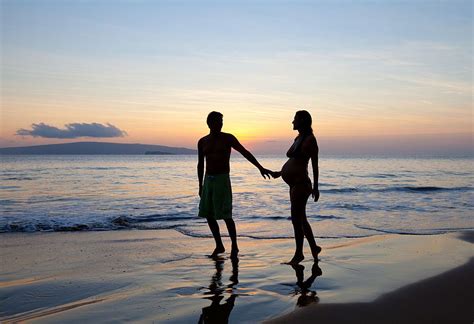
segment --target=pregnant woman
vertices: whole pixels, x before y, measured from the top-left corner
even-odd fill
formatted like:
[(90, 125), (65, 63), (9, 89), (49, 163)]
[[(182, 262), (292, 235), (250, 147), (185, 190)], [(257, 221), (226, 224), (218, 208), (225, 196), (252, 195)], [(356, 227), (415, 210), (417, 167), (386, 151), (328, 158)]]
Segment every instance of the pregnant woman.
[[(306, 208), (307, 200), (311, 194), (315, 202), (319, 200), (318, 179), (319, 175), (318, 162), (318, 153), (319, 151), (316, 139), (311, 128), (312, 122), (311, 114), (304, 110), (296, 112), (293, 122), (293, 129), (298, 131), (298, 135), (287, 153), (288, 160), (283, 166), (281, 172), (273, 172), (272, 175), (275, 178), (282, 176), (283, 180), (290, 186), (291, 218), (294, 230), (296, 249), (293, 258), (287, 263), (293, 265), (300, 263), (304, 259), (303, 250), (303, 242), (305, 236), (310, 246), (312, 255), (315, 261), (317, 261), (321, 248), (316, 244), (311, 227), (306, 216)], [(308, 165), (310, 158), (312, 162), (314, 184), (312, 185), (308, 173)]]

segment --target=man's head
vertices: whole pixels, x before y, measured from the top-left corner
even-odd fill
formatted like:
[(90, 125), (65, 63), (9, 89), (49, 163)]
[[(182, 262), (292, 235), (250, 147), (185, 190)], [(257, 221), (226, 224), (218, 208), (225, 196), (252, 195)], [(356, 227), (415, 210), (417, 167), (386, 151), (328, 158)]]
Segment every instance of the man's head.
[(216, 132), (217, 130), (217, 132), (221, 131), (223, 124), (223, 117), (222, 113), (214, 111), (213, 111), (209, 113), (207, 117), (207, 124), (211, 131)]

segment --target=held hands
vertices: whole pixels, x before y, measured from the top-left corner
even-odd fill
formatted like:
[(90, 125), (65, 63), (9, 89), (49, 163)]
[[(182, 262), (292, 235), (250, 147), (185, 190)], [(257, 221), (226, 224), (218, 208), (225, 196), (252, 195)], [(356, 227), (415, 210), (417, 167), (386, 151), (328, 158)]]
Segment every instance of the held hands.
[(264, 168), (263, 167), (259, 169), (261, 174), (264, 179), (267, 179), (267, 176), (269, 180), (270, 178), (270, 174), (271, 176), (272, 171)]
[(273, 178), (276, 179), (280, 177), (281, 175), (281, 171), (271, 171), (270, 173)]
[(270, 175), (273, 179), (279, 178), (281, 175), (281, 171), (272, 171), (268, 169), (266, 169), (262, 167), (260, 170), (261, 173), (264, 178), (267, 179), (267, 176), (269, 180), (270, 179)]

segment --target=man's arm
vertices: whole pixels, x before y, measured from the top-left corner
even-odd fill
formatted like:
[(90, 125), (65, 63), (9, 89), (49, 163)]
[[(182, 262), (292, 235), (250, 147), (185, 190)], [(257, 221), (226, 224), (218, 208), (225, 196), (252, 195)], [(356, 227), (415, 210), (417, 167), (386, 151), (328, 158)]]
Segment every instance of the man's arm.
[(202, 138), (198, 143), (198, 159), (197, 170), (199, 185), (199, 196), (201, 196), (202, 190), (203, 181), (204, 171), (204, 155), (202, 147)]
[(262, 166), (260, 164), (254, 156), (247, 150), (242, 146), (235, 136), (231, 135), (230, 134), (231, 140), (231, 147), (233, 148), (240, 153), (251, 163), (258, 168), (263, 177), (266, 178), (267, 175), (268, 177), (269, 179), (270, 177), (270, 171), (266, 169)]

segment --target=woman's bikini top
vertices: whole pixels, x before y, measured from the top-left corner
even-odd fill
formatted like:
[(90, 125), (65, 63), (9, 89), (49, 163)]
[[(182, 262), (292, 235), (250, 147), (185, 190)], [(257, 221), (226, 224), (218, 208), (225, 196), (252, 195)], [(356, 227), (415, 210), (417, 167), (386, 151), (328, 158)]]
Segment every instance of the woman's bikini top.
[(290, 148), (287, 153), (287, 157), (290, 158), (303, 158), (307, 157), (307, 154), (304, 154), (302, 150), (302, 145), (305, 139), (308, 137), (314, 135), (311, 133), (309, 134), (297, 135), (299, 136), (295, 138), (295, 140), (293, 144)]

